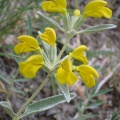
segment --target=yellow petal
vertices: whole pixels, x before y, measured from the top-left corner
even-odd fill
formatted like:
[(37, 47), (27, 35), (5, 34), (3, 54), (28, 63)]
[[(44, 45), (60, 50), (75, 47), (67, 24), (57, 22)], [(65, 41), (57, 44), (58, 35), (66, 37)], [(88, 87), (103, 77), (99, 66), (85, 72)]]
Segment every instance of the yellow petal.
[(89, 49), (84, 45), (77, 47), (71, 54), (70, 52), (70, 56), (75, 59), (79, 60), (85, 64), (89, 63), (88, 62), (88, 61), (84, 54), (84, 50), (85, 51)]
[(14, 48), (15, 53), (18, 54), (22, 53), (23, 52), (37, 51), (38, 51), (42, 50), (40, 49), (38, 41), (33, 37), (27, 35), (23, 35), (19, 37), (18, 36), (18, 40), (21, 42), (17, 44)]
[(32, 55), (34, 56), (30, 56), (26, 61), (22, 62), (19, 63), (19, 69), (22, 75), (26, 78), (34, 78), (35, 77), (38, 70), (43, 66), (44, 62), (41, 55)]
[(46, 28), (45, 27), (45, 32), (39, 35), (41, 39), (52, 46), (55, 46), (56, 44), (56, 33), (54, 29), (52, 28), (48, 28), (50, 27)]
[(74, 73), (70, 72), (67, 71), (62, 68), (60, 68), (57, 70), (56, 77), (59, 82), (59, 83), (64, 84), (68, 84), (72, 85), (75, 84), (78, 79), (78, 78)]
[(73, 85), (77, 82), (78, 78), (73, 72), (68, 72), (67, 81), (68, 84)]
[(92, 67), (88, 65), (81, 65), (77, 67), (73, 70), (77, 71), (82, 79), (83, 82), (85, 83), (86, 87), (90, 88), (94, 86), (95, 86), (95, 79), (93, 78), (98, 78), (99, 76), (98, 72)]
[(66, 12), (66, 8), (67, 4), (66, 5), (66, 0), (55, 0), (53, 1), (48, 1), (42, 2), (42, 6), (43, 10), (47, 11), (48, 12), (59, 12), (63, 14), (67, 13)]
[(62, 84), (68, 84), (72, 85), (75, 84), (78, 79), (78, 78), (72, 71), (72, 62), (68, 59), (67, 59), (61, 63), (57, 71), (56, 76), (57, 80)]
[(107, 2), (103, 0), (92, 0), (92, 1), (88, 3), (85, 7), (84, 11), (91, 11), (97, 8), (102, 6), (106, 6), (107, 4)]
[(90, 2), (85, 6), (85, 8), (83, 13), (83, 17), (91, 17), (102, 18), (100, 17), (110, 18), (112, 16), (112, 12), (109, 8), (105, 7), (107, 4), (107, 2), (103, 0), (94, 0)]
[(68, 57), (67, 59), (66, 59), (62, 62), (60, 66), (65, 70), (71, 72), (72, 72), (72, 64), (71, 59), (70, 61)]
[[(56, 75), (57, 81), (58, 79), (59, 83), (63, 84), (67, 84), (66, 76), (68, 76), (68, 72), (67, 72), (62, 68), (60, 67), (57, 71)], [(66, 75), (66, 73), (67, 73), (67, 74)]]
[(95, 86), (95, 84), (96, 84), (93, 76), (89, 74), (87, 74), (83, 72), (79, 72), (79, 74), (82, 79), (82, 80), (85, 84), (87, 88), (90, 88)]
[(55, 3), (61, 7), (61, 8), (66, 9), (67, 4), (66, 0), (54, 0)]
[(78, 71), (81, 71), (85, 73), (90, 74), (97, 78), (99, 78), (99, 75), (97, 71), (92, 67), (88, 65), (81, 65), (77, 67)]

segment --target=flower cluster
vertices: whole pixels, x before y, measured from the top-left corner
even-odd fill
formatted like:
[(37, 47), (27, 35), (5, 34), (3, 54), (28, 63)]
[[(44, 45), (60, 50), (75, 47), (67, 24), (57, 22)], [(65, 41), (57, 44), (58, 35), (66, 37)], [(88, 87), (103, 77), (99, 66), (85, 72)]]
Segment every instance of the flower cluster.
[[(69, 57), (64, 60), (60, 63), (59, 67), (56, 72), (56, 79), (60, 82), (58, 83), (64, 84), (68, 84), (72, 85), (75, 84), (78, 79), (77, 75), (74, 73), (76, 72), (81, 76), (82, 80), (86, 85), (89, 88), (94, 86), (95, 84), (95, 82), (94, 77), (98, 78), (99, 75), (95, 69), (88, 65), (85, 65), (89, 62), (88, 61), (84, 54), (84, 50), (85, 51), (89, 49), (84, 45), (77, 47), (71, 54), (70, 52)], [(38, 41), (34, 38), (32, 37), (27, 35), (23, 35), (23, 36), (18, 37), (18, 39), (20, 42), (14, 48), (15, 53), (18, 54), (26, 52), (36, 51), (36, 53), (39, 53), (31, 56), (26, 60), (24, 61), (19, 63), (19, 69), (22, 75), (27, 78), (33, 78), (35, 77), (38, 70), (43, 67), (45, 63), (43, 62), (45, 61), (43, 56), (40, 54), (42, 50), (40, 49)], [(49, 44), (51, 47), (56, 45), (56, 34), (53, 28), (46, 28), (44, 33), (43, 33), (39, 35), (41, 39), (42, 40)], [(71, 60), (72, 58), (75, 59), (76, 59), (84, 63), (84, 65), (76, 66), (73, 67)]]
[[(36, 54), (31, 56), (26, 60), (24, 62), (20, 62), (19, 65), (19, 69), (22, 75), (27, 78), (33, 78), (35, 77), (38, 70), (43, 67), (44, 63), (43, 57), (41, 55), (42, 50), (41, 49), (37, 40), (37, 39), (34, 38), (34, 37), (26, 35), (21, 35), (23, 36), (18, 37), (19, 42), (20, 41), (14, 48), (15, 53), (18, 54), (24, 53), (27, 52), (32, 52), (32, 51), (36, 52)], [(56, 38), (56, 34), (53, 28), (46, 28), (44, 33), (39, 35), (41, 39), (42, 40), (44, 41), (52, 46), (57, 45), (55, 44)]]
[[(107, 3), (105, 0), (94, 0), (90, 2), (86, 5), (82, 14), (82, 16), (86, 18), (86, 17), (90, 17), (101, 18), (101, 17), (110, 18), (112, 14), (112, 11), (108, 8), (106, 7)], [(67, 5), (66, 0), (48, 0), (50, 1), (46, 1), (42, 3), (42, 6), (43, 10), (44, 10), (48, 12), (61, 12), (59, 13), (66, 14), (67, 12), (67, 8), (66, 10)], [(80, 14), (79, 10), (78, 10), (73, 13), (77, 16), (80, 15)]]
[[(88, 88), (95, 86), (95, 78), (99, 78), (98, 72), (92, 67), (88, 65), (88, 61), (86, 57), (84, 52), (89, 49), (84, 45), (82, 45), (78, 47), (66, 57), (66, 56), (60, 60), (60, 58), (62, 54), (61, 53), (59, 54), (57, 59), (53, 59), (57, 57), (57, 54), (54, 55), (54, 57), (49, 55), (44, 50), (40, 48), (38, 41), (34, 37), (26, 35), (23, 35), (17, 38), (20, 42), (14, 47), (15, 54), (19, 54), (27, 52), (34, 52), (34, 55), (33, 55), (29, 57), (24, 61), (19, 63), (19, 69), (22, 75), (27, 78), (34, 78), (36, 75), (37, 71), (41, 68), (47, 72), (50, 72), (53, 76), (56, 72), (56, 78), (60, 84), (68, 84), (72, 85), (76, 83), (80, 77), (82, 81)], [(91, 17), (100, 18), (102, 17), (109, 18), (112, 16), (112, 11), (108, 8), (106, 7), (107, 3), (106, 1), (102, 0), (94, 0), (88, 3), (85, 7), (84, 11), (81, 14), (80, 10), (76, 9), (74, 12), (74, 18), (73, 15), (71, 21), (68, 16), (70, 16), (69, 15), (66, 8), (67, 4), (66, 0), (50, 0), (42, 3), (42, 7), (44, 11), (51, 12), (58, 12), (62, 14), (63, 14), (63, 19), (66, 18), (65, 22), (68, 21), (65, 24), (64, 30), (62, 29), (65, 33), (68, 39), (66, 43), (69, 43), (69, 40), (73, 37), (80, 26), (84, 21), (87, 17)], [(52, 54), (57, 53), (56, 46), (56, 33), (54, 29), (49, 27), (47, 27), (44, 32), (38, 35), (38, 36), (42, 41), (43, 45), (45, 42), (45, 45), (49, 46), (48, 53), (53, 52), (50, 54)], [(81, 62), (77, 67), (73, 63), (74, 60), (77, 60)], [(63, 48), (65, 48), (66, 44)], [(60, 50), (63, 52), (65, 51)]]
[[(72, 85), (75, 84), (78, 79), (77, 75), (74, 73), (77, 73), (81, 78), (84, 83), (85, 83), (86, 87), (90, 88), (94, 86), (95, 86), (95, 79), (93, 78), (98, 78), (99, 76), (96, 70), (92, 67), (88, 65), (87, 66), (88, 61), (84, 54), (84, 51), (88, 49), (87, 48), (85, 45), (82, 45), (77, 48), (71, 53), (70, 52), (69, 58), (65, 59), (60, 65), (58, 71), (57, 69), (56, 77), (58, 81), (62, 84), (68, 84)], [(72, 63), (71, 58), (72, 60), (72, 58), (80, 61), (84, 63), (83, 64), (78, 66), (73, 66)]]

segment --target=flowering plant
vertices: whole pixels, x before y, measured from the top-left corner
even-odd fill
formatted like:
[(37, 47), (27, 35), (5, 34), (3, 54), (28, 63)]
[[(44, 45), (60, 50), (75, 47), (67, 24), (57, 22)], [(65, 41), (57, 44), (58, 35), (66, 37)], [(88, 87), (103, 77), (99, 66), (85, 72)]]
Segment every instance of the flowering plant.
[[(45, 110), (46, 110), (58, 104), (62, 103), (66, 101), (68, 102), (75, 97), (75, 93), (70, 93), (69, 90), (68, 85), (72, 85), (76, 84), (78, 80), (80, 80), (84, 83), (87, 88), (91, 88), (95, 86), (96, 84), (96, 78), (99, 78), (99, 75), (97, 71), (92, 66), (88, 65), (88, 60), (85, 54), (85, 53), (88, 49), (88, 47), (84, 45), (79, 46), (68, 55), (64, 56), (63, 58), (61, 57), (70, 41), (75, 35), (85, 33), (90, 33), (102, 31), (107, 29), (111, 29), (116, 27), (115, 25), (111, 24), (105, 24), (94, 26), (91, 27), (84, 30), (80, 30), (81, 25), (84, 23), (87, 18), (88, 17), (103, 18), (101, 17), (110, 18), (112, 15), (112, 11), (106, 6), (107, 2), (103, 0), (94, 0), (90, 2), (86, 5), (84, 10), (82, 13), (77, 9), (74, 11), (72, 17), (67, 10), (67, 4), (66, 0), (51, 0), (43, 2), (42, 3), (42, 7), (44, 11), (49, 12), (57, 12), (61, 14), (63, 22), (64, 22), (64, 27), (62, 27), (54, 20), (44, 15), (42, 12), (38, 11), (37, 12), (40, 16), (43, 19), (51, 25), (49, 26), (53, 26), (45, 28), (44, 32), (42, 32), (38, 31), (38, 37), (41, 41), (43, 46), (39, 46), (39, 43), (37, 39), (32, 36), (26, 35), (22, 35), (18, 37), (19, 42), (14, 48), (14, 50), (16, 54), (20, 54), (24, 53), (31, 52), (30, 56), (26, 59), (18, 63), (20, 73), (26, 78), (32, 78), (36, 77), (38, 70), (43, 69), (47, 74), (46, 78), (45, 79), (34, 93), (19, 110), (17, 114), (13, 112), (13, 111), (8, 104), (4, 101), (0, 102), (0, 104), (12, 118), (12, 120), (18, 120), (28, 115), (39, 112)], [(63, 94), (57, 95), (44, 99), (41, 100), (34, 103), (31, 103), (32, 101), (48, 81), (53, 75), (57, 83)], [(57, 56), (57, 45), (56, 41), (57, 37), (55, 30), (56, 29), (57, 29), (64, 33), (66, 38), (66, 41), (62, 49)], [(78, 60), (79, 61), (79, 65), (78, 66), (74, 65), (74, 60)]]

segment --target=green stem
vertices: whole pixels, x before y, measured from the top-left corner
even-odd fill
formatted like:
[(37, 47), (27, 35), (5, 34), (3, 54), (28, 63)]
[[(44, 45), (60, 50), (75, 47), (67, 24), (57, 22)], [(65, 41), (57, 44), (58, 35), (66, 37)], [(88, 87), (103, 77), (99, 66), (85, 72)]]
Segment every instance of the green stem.
[(91, 97), (87, 97), (89, 98), (85, 101), (85, 104), (82, 109), (82, 112), (81, 110), (79, 117), (80, 115), (81, 120), (83, 119), (83, 115), (91, 99)]
[(64, 45), (58, 56), (56, 61), (58, 62), (66, 48), (70, 40), (71, 39), (67, 37), (66, 43)]
[(34, 93), (26, 102), (20, 109), (17, 114), (19, 117), (23, 111), (27, 106), (36, 96), (44, 86), (48, 81), (50, 76), (51, 76), (50, 73), (49, 73), (39, 87)]

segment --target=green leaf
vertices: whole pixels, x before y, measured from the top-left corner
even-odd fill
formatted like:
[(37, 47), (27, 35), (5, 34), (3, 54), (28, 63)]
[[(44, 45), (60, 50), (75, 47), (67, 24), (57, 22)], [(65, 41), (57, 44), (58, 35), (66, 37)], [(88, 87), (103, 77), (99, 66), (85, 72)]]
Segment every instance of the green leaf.
[(64, 95), (66, 99), (67, 102), (70, 102), (71, 98), (70, 99), (70, 94), (69, 89), (67, 84), (61, 84), (58, 82), (57, 82), (59, 87)]
[(89, 114), (88, 112), (88, 114), (84, 114), (81, 120), (84, 120), (96, 117), (98, 117), (98, 115)]
[(80, 17), (79, 17), (74, 25), (73, 29), (76, 30), (78, 30), (83, 23), (84, 23), (85, 19), (86, 18)]
[(46, 21), (52, 26), (59, 29), (60, 30), (64, 32), (64, 29), (61, 28), (57, 22), (50, 18), (44, 15), (42, 12), (38, 11), (36, 12)]
[(93, 97), (98, 96), (98, 95), (107, 93), (113, 90), (111, 89), (105, 89), (101, 90), (94, 94)]
[[(37, 102), (31, 104), (27, 106), (26, 110), (25, 111), (20, 117), (21, 118), (28, 115), (39, 112), (49, 109), (61, 103), (66, 102), (66, 100), (64, 96), (65, 95), (59, 94), (61, 95), (57, 95), (43, 99)], [(75, 96), (76, 95), (72, 93), (71, 95), (71, 99), (73, 99)]]
[(14, 113), (12, 109), (6, 101), (1, 101), (0, 104), (1, 107), (3, 107), (7, 114), (13, 118), (14, 117), (18, 115)]
[(31, 80), (32, 79), (24, 78), (17, 78), (19, 79), (15, 79), (14, 82), (26, 82)]
[(0, 75), (1, 80), (5, 82), (10, 85), (11, 84), (9, 80), (4, 76), (3, 76), (1, 72)]
[(99, 32), (105, 30), (116, 28), (117, 26), (113, 24), (102, 24), (100, 25), (94, 26), (87, 28), (87, 29), (76, 32), (76, 34), (87, 33), (94, 33)]
[(12, 90), (13, 92), (24, 95), (25, 97), (25, 92), (21, 90), (19, 90), (13, 87)]
[(50, 53), (50, 55), (52, 62), (55, 62), (57, 58), (57, 50), (56, 46), (51, 46)]
[(27, 29), (28, 35), (29, 35), (33, 36), (32, 32), (32, 28), (30, 16), (28, 16), (27, 25)]
[(100, 100), (98, 101), (94, 101), (96, 102), (92, 104), (87, 107), (88, 108), (90, 109), (94, 109), (103, 104), (104, 104), (104, 102)]

